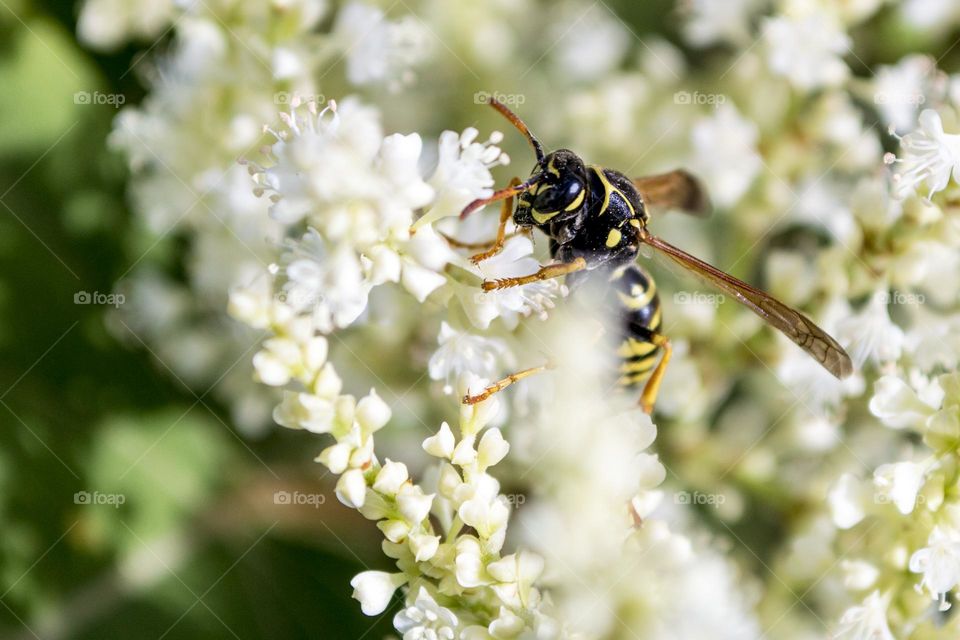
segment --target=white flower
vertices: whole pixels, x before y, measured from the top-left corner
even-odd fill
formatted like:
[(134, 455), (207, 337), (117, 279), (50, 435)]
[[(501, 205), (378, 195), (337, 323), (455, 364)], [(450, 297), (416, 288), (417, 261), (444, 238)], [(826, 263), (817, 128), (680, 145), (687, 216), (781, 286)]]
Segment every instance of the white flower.
[(880, 595), (878, 591), (874, 591), (858, 606), (852, 607), (846, 610), (839, 621), (839, 626), (830, 637), (836, 640), (896, 640), (889, 628), (886, 617), (887, 603)]
[(685, 18), (684, 35), (691, 44), (702, 47), (720, 43), (742, 44), (750, 39), (750, 19), (758, 4), (757, 0), (692, 0), (684, 5)]
[(756, 148), (759, 135), (757, 127), (753, 122), (742, 117), (732, 103), (723, 103), (709, 116), (699, 119), (693, 126), (691, 138), (694, 149), (693, 168), (706, 183), (711, 197), (718, 206), (729, 207), (737, 203), (750, 187), (761, 169), (762, 162)]
[(494, 580), (486, 571), (482, 558), (482, 551), (479, 541), (473, 536), (463, 536), (458, 539), (456, 544), (455, 571), (456, 578), (459, 585), (465, 588), (470, 588), (490, 584)]
[(501, 132), (493, 132), (486, 142), (477, 142), (478, 130), (470, 126), (460, 134), (453, 131), (444, 131), (439, 138), (437, 167), (427, 182), (436, 190), (436, 198), (430, 210), (414, 224), (415, 229), (444, 217), (458, 215), (473, 200), (490, 196), (493, 192), (494, 182), (490, 169), (496, 166), (509, 164), (509, 157), (497, 146), (503, 138)]
[(946, 188), (953, 174), (955, 180), (960, 174), (960, 134), (945, 134), (940, 114), (931, 109), (925, 109), (919, 116), (920, 128), (901, 138), (900, 142), (903, 156), (894, 159), (888, 154), (886, 162), (901, 162), (904, 166), (893, 175), (896, 186), (895, 192), (901, 198), (916, 191), (920, 185), (925, 183), (928, 188), (927, 199)]
[(263, 383), (272, 386), (283, 386), (292, 379), (297, 379), (306, 384), (310, 383), (315, 372), (320, 370), (326, 359), (327, 351), (327, 342), (322, 336), (312, 338), (302, 345), (296, 341), (288, 338), (272, 338), (264, 342), (263, 347), (253, 358), (253, 363), (259, 378)]
[(455, 444), (455, 440), (452, 432), (447, 422), (443, 422), (439, 430), (436, 434), (425, 439), (422, 444), (422, 447), (427, 453), (436, 457), (449, 459), (453, 455)]
[(900, 358), (904, 335), (903, 330), (891, 321), (888, 311), (890, 296), (886, 290), (880, 290), (872, 295), (868, 304), (858, 313), (840, 321), (837, 328), (836, 337), (845, 346), (853, 362), (855, 369), (861, 369), (868, 359), (873, 361), (878, 366), (884, 363), (894, 362)]
[(502, 339), (475, 335), (466, 331), (457, 331), (446, 322), (442, 322), (438, 338), (439, 347), (430, 358), (428, 369), (431, 380), (445, 380), (444, 393), (450, 394), (456, 387), (458, 380), (466, 371), (483, 378), (495, 379), (497, 371), (497, 359), (507, 354), (507, 347)]
[[(548, 37), (549, 41), (563, 41), (563, 46), (554, 47), (551, 52), (555, 66), (559, 73), (581, 80), (590, 80), (607, 75), (620, 64), (631, 42), (631, 35), (621, 20), (599, 5), (594, 5), (586, 11), (579, 7), (570, 6), (563, 17), (554, 22)], [(578, 28), (570, 29), (570, 23), (576, 24)]]
[(902, 4), (900, 10), (905, 20), (911, 25), (930, 32), (935, 36), (940, 34), (950, 29), (960, 17), (960, 6), (951, 0), (905, 0)]
[(336, 487), (336, 494), (339, 500), (345, 505), (349, 507), (358, 509), (364, 506), (366, 495), (366, 482), (362, 470), (358, 468), (352, 468), (343, 473), (338, 480)]
[(866, 501), (866, 493), (859, 479), (849, 473), (843, 473), (828, 493), (828, 502), (833, 520), (837, 527), (841, 529), (848, 529), (859, 523), (865, 516), (864, 505)]
[(503, 437), (501, 432), (497, 427), (486, 431), (481, 438), (477, 451), (477, 467), (482, 471), (497, 464), (506, 456), (509, 451), (510, 445)]
[(438, 605), (432, 596), (421, 586), (417, 592), (416, 597), (412, 604), (399, 612), (394, 618), (393, 623), (396, 630), (403, 634), (403, 640), (453, 640), (457, 638), (458, 620), (456, 615), (448, 609)]
[(373, 489), (380, 493), (388, 495), (396, 495), (400, 488), (409, 478), (407, 466), (400, 462), (395, 462), (387, 459), (383, 466), (377, 474), (376, 480), (373, 485)]
[(296, 310), (312, 313), (317, 328), (324, 333), (348, 326), (357, 319), (366, 307), (371, 286), (365, 282), (360, 260), (354, 251), (344, 245), (329, 251), (316, 229), (312, 229), (282, 258), (289, 263), (285, 270), (288, 280), (284, 287), (287, 302)]
[(936, 62), (927, 55), (907, 55), (894, 65), (883, 65), (878, 68), (873, 81), (874, 101), (883, 119), (884, 124), (891, 126), (896, 131), (903, 132), (913, 127), (917, 119), (918, 109), (927, 101), (927, 97), (936, 74)]
[(960, 582), (960, 536), (953, 530), (937, 526), (932, 531), (927, 542), (927, 547), (914, 552), (909, 561), (909, 570), (924, 575), (917, 589), (927, 588), (934, 600), (940, 598), (940, 610), (944, 611), (950, 608), (950, 604), (946, 601), (946, 593)]
[(328, 467), (331, 472), (337, 474), (342, 474), (348, 467), (353, 448), (349, 443), (343, 442), (325, 448), (315, 460), (321, 463)]
[(378, 615), (386, 609), (396, 589), (407, 582), (407, 577), (401, 573), (388, 573), (381, 571), (364, 571), (353, 578), (350, 583), (354, 590), (352, 596), (360, 601), (362, 610), (365, 615), (372, 616)]
[[(476, 287), (459, 287), (458, 292), (462, 305), (472, 323), (479, 329), (487, 329), (495, 318), (501, 318), (506, 326), (511, 329), (516, 327), (521, 317), (534, 314), (544, 319), (548, 310), (554, 307), (554, 298), (566, 294), (566, 289), (555, 278), (519, 286), (485, 292)], [(485, 280), (493, 280), (528, 275), (537, 271), (541, 265), (532, 257), (533, 247), (532, 241), (524, 236), (514, 236), (507, 241), (499, 254), (470, 268)]]
[(482, 538), (490, 540), (494, 550), (498, 549), (502, 543), (509, 516), (509, 510), (504, 499), (497, 495), (490, 495), (485, 492), (478, 492), (474, 497), (464, 502), (457, 511), (464, 523), (474, 528)]
[(849, 76), (849, 69), (842, 58), (849, 50), (851, 40), (826, 11), (809, 15), (792, 17), (782, 16), (771, 17), (765, 20), (763, 33), (768, 49), (768, 64), (774, 73), (787, 77), (794, 86), (802, 90), (810, 90), (824, 86), (837, 86)]
[(935, 388), (933, 393), (928, 394), (929, 399), (923, 399), (905, 382), (896, 376), (888, 375), (878, 379), (874, 386), (874, 394), (870, 400), (869, 407), (872, 414), (880, 419), (886, 426), (899, 429), (911, 426), (918, 427), (935, 413), (942, 400), (942, 390), (938, 391), (939, 387)]
[[(281, 114), (285, 127), (277, 131), (270, 130), (276, 139), (270, 150), (274, 164), (266, 168), (251, 164), (251, 170), (261, 189), (273, 193), (270, 215), (285, 225), (294, 224), (307, 216), (315, 217), (323, 205), (332, 206), (350, 199), (368, 197), (379, 182), (373, 172), (373, 165), (383, 138), (376, 111), (351, 100), (319, 110), (313, 101), (304, 106), (294, 98), (289, 112)], [(319, 216), (312, 220), (318, 228), (323, 229), (325, 220)]]
[(354, 416), (356, 421), (360, 424), (367, 433), (372, 433), (382, 428), (389, 422), (391, 415), (390, 407), (381, 399), (374, 389), (371, 388), (370, 393), (358, 402)]
[(409, 543), (411, 550), (414, 554), (415, 561), (420, 562), (427, 561), (435, 556), (439, 548), (441, 537), (424, 534), (411, 534), (409, 537)]
[(871, 587), (876, 581), (880, 574), (880, 570), (874, 565), (868, 562), (860, 560), (842, 560), (840, 564), (844, 574), (844, 586), (851, 590), (863, 591)]
[(451, 455), (451, 462), (456, 465), (463, 467), (474, 463), (477, 456), (475, 445), (476, 436), (473, 433), (462, 438), (455, 446)]
[(330, 399), (317, 396), (311, 393), (301, 393), (285, 391), (282, 402), (274, 409), (273, 416), (274, 420), (282, 426), (293, 429), (304, 429), (313, 433), (326, 433), (330, 431), (333, 421), (336, 416), (336, 407)]
[(171, 0), (85, 0), (78, 20), (77, 29), (80, 40), (86, 44), (101, 50), (112, 50), (131, 37), (150, 39), (157, 37), (175, 15), (175, 2)]
[(422, 488), (416, 485), (404, 484), (397, 495), (397, 505), (400, 512), (409, 523), (414, 524), (422, 522), (429, 514), (434, 498), (434, 494), (424, 494)]
[(382, 9), (360, 2), (351, 2), (340, 11), (333, 32), (335, 37), (339, 39), (347, 60), (347, 76), (351, 83), (359, 85), (375, 83), (389, 83), (392, 89), (412, 81), (412, 68), (424, 59), (428, 51), (428, 35), (424, 26), (413, 16), (407, 16), (396, 22), (387, 21)]
[(891, 501), (902, 514), (906, 515), (912, 512), (916, 503), (918, 494), (924, 483), (925, 473), (923, 466), (909, 461), (881, 465), (874, 471), (874, 483), (878, 491), (878, 498)]

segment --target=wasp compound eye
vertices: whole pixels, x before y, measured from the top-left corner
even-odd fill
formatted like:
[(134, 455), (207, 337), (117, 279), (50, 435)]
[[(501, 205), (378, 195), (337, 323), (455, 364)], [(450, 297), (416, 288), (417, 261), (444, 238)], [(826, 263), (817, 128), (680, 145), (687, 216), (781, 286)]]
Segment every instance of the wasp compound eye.
[(536, 196), (533, 203), (533, 208), (539, 212), (547, 213), (577, 208), (582, 203), (584, 186), (582, 182), (576, 179), (571, 179), (555, 185), (546, 186), (541, 189)]

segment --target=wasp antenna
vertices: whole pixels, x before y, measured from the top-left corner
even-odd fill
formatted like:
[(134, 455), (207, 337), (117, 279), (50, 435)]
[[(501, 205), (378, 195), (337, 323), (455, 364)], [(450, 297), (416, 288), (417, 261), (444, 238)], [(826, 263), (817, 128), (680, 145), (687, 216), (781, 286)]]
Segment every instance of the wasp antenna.
[(518, 116), (502, 103), (491, 96), (488, 100), (488, 104), (496, 110), (508, 120), (527, 138), (534, 150), (538, 162), (542, 161), (545, 155), (542, 145), (530, 131), (526, 124)]

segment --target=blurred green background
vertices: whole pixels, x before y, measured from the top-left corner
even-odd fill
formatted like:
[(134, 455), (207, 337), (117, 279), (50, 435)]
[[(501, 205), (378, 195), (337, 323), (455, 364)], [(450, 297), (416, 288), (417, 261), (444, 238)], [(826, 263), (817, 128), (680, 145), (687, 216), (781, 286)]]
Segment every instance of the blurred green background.
[[(243, 442), (216, 401), (196, 395), (156, 363), (143, 345), (121, 345), (104, 327), (110, 304), (75, 304), (76, 294), (110, 293), (149, 239), (136, 226), (124, 200), (125, 164), (103, 147), (116, 110), (112, 105), (75, 104), (75, 92), (101, 90), (136, 102), (144, 93), (131, 69), (139, 46), (104, 57), (81, 48), (74, 36), (77, 7), (69, 2), (5, 2), (0, 3), (0, 342), (0, 438), (0, 638), (251, 638), (382, 637), (390, 628), (389, 619), (368, 620), (350, 598), (349, 578), (370, 563), (383, 562), (371, 527), (351, 510), (339, 508), (320, 467), (312, 462), (317, 442), (277, 429), (258, 442)], [(176, 275), (181, 248), (177, 239), (151, 250), (148, 258)], [(274, 492), (298, 490), (315, 495), (314, 504), (292, 509), (275, 504)], [(359, 540), (356, 532), (372, 530), (369, 538)]]

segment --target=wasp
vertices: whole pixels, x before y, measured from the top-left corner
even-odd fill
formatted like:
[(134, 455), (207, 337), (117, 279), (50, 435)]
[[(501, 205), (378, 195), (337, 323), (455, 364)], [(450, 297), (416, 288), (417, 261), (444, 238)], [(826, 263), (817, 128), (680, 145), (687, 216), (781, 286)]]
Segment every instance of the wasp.
[[(670, 340), (662, 331), (661, 307), (653, 276), (636, 263), (642, 245), (646, 245), (727, 293), (793, 341), (838, 379), (852, 374), (853, 366), (848, 354), (832, 337), (800, 313), (760, 290), (675, 247), (649, 231), (649, 207), (680, 210), (704, 216), (711, 206), (700, 182), (685, 170), (632, 179), (613, 169), (587, 164), (572, 150), (561, 149), (548, 153), (519, 117), (499, 101), (491, 98), (488, 103), (525, 136), (536, 155), (536, 164), (525, 182), (515, 177), (508, 186), (486, 198), (474, 200), (461, 212), (461, 219), (487, 204), (502, 201), (497, 237), (486, 250), (471, 257), (476, 264), (497, 254), (505, 244), (507, 223), (512, 220), (521, 234), (537, 228), (549, 238), (551, 263), (528, 275), (482, 282), (482, 289), (490, 291), (563, 276), (571, 291), (592, 271), (607, 279), (606, 295), (621, 321), (617, 355), (620, 360), (619, 384), (628, 388), (644, 384), (639, 403), (645, 412), (651, 413), (672, 352)], [(517, 372), (487, 387), (480, 394), (463, 397), (463, 403), (476, 404), (518, 380), (550, 368), (546, 365)]]

